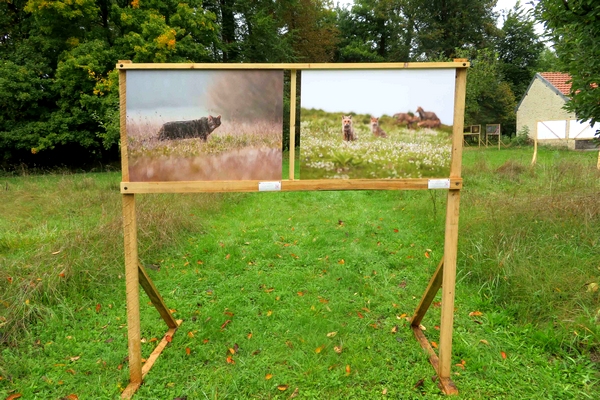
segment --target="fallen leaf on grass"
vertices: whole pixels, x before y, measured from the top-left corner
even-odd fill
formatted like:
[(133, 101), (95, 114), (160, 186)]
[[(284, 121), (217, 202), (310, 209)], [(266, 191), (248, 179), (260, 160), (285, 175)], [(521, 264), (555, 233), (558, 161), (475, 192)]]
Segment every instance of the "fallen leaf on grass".
[(101, 304), (97, 304), (95, 309), (97, 314), (98, 313), (99, 313), (101, 309)]
[(324, 348), (326, 346), (322, 345), (320, 346), (315, 349), (315, 353), (319, 354)]
[(471, 317), (475, 317), (484, 315), (483, 314), (483, 313), (479, 311), (472, 311), (474, 312), (470, 312), (469, 315)]
[(68, 369), (64, 372), (71, 373), (73, 375), (77, 374), (76, 373), (73, 369)]
[(398, 331), (398, 326), (396, 325), (391, 329), (391, 333), (396, 334)]
[(299, 387), (295, 388), (294, 392), (290, 395), (289, 399), (291, 399), (297, 397), (299, 393), (299, 388), (297, 388)]
[(270, 380), (273, 376), (273, 375), (269, 373), (270, 374), (266, 374), (265, 376), (265, 380)]
[(20, 398), (23, 395), (20, 393), (17, 393), (13, 394), (7, 397), (6, 400), (12, 400)]
[(425, 257), (429, 259), (430, 257), (429, 252), (426, 252), (424, 253)]
[(235, 362), (231, 356), (229, 356), (226, 358), (226, 362), (229, 364), (235, 364)]
[(337, 332), (329, 332), (328, 334), (327, 332), (327, 337), (332, 338), (336, 336), (337, 334)]
[(432, 341), (431, 344), (432, 347), (437, 349), (438, 347), (437, 343), (434, 341)]
[(190, 330), (187, 334), (188, 337), (193, 338), (194, 336), (193, 332), (191, 331)]
[(190, 355), (191, 353), (191, 349), (188, 347), (187, 346), (185, 350), (186, 354), (186, 355)]
[(386, 395), (387, 393), (387, 388), (384, 388), (382, 391), (382, 395)]
[(296, 293), (298, 294), (296, 295), (300, 296), (304, 296), (305, 293), (301, 291), (300, 291)]
[(334, 350), (337, 354), (341, 354), (343, 350), (344, 349), (340, 346), (334, 346)]
[(404, 313), (398, 316), (395, 317), (400, 320), (405, 318), (407, 315), (408, 314)]
[(480, 343), (487, 345), (489, 345), (489, 342), (486, 340), (482, 339), (481, 338)]
[(422, 386), (423, 386), (424, 382), (424, 379), (420, 379), (414, 386), (413, 388), (418, 388)]
[(169, 335), (165, 335), (165, 339), (168, 343), (172, 342), (172, 337)]
[(288, 385), (282, 384), (283, 385), (278, 385), (277, 388), (278, 390), (283, 391), (287, 390), (288, 389)]
[(338, 261), (338, 264), (345, 264), (345, 263), (344, 259), (342, 259)]
[(75, 361), (79, 360), (80, 358), (80, 356), (76, 356), (74, 357), (70, 357), (70, 361), (74, 362)]
[(232, 322), (231, 320), (227, 320), (221, 325), (220, 329), (222, 330), (225, 329), (225, 328), (228, 324)]
[(251, 331), (250, 333), (247, 334), (247, 339), (251, 339), (253, 335)]
[(359, 312), (357, 312), (358, 317), (362, 319), (365, 317)]
[(503, 351), (501, 351), (501, 355), (502, 359), (506, 359), (507, 357), (506, 353)]
[(77, 395), (75, 394), (68, 394), (70, 395), (60, 398), (60, 400), (77, 400), (79, 399)]
[(346, 375), (350, 375), (351, 371), (351, 369), (350, 365), (346, 365), (345, 369), (346, 373)]
[(55, 255), (56, 255), (60, 253), (61, 253), (62, 250), (57, 250), (59, 251), (55, 251), (50, 254)]

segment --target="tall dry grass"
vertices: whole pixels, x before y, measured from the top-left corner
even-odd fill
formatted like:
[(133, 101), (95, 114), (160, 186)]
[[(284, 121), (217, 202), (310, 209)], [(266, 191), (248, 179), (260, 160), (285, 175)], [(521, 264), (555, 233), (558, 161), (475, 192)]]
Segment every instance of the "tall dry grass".
[[(94, 302), (93, 298), (98, 291), (109, 288), (119, 289), (124, 273), (121, 201), (119, 191), (120, 174), (115, 173), (24, 176), (1, 179), (0, 206), (0, 343), (15, 343), (32, 324), (52, 313), (65, 297), (77, 298), (82, 307)], [(166, 247), (175, 246), (184, 240), (185, 232), (196, 232), (202, 229), (202, 215), (190, 215), (190, 206), (210, 212), (217, 211), (224, 196), (234, 199), (234, 195), (217, 194), (173, 195), (138, 196), (137, 206), (139, 251), (141, 261), (151, 262), (158, 252)]]
[(465, 187), (462, 198), (461, 211), (460, 247), (463, 263), (460, 269), (465, 278), (478, 285), (482, 294), (491, 301), (511, 311), (516, 320), (520, 322), (571, 326), (575, 329), (595, 337), (594, 342), (600, 344), (600, 331), (597, 324), (600, 320), (600, 292), (595, 285), (600, 283), (600, 174), (595, 165), (595, 158), (579, 153), (541, 149), (541, 155), (546, 159), (533, 168), (526, 162), (509, 160), (498, 166), (493, 166), (489, 160), (482, 157), (464, 169)]

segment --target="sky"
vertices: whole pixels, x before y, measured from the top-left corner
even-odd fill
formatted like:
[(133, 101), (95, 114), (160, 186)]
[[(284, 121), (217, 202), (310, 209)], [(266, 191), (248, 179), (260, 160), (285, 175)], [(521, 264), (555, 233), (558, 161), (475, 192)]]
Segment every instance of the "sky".
[(369, 114), (375, 117), (380, 117), (385, 114), (391, 116), (396, 113), (416, 112), (417, 107), (421, 107), (426, 111), (434, 111), (444, 125), (453, 125), (455, 75), (455, 69), (407, 69), (405, 70), (302, 70), (301, 104), (303, 108), (313, 108), (331, 112)]

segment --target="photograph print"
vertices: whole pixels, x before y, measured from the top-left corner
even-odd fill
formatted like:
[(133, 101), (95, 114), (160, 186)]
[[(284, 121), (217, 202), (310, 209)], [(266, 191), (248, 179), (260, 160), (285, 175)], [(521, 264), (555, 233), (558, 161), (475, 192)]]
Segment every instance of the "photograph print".
[(444, 178), (449, 176), (454, 109), (455, 69), (373, 69), (369, 70), (302, 70), (301, 103), (301, 128), (300, 179), (389, 179), (433, 177)]
[(283, 98), (283, 70), (129, 70), (126, 75), (127, 139), (129, 175), (131, 182), (154, 181), (216, 181), (239, 180), (281, 180), (282, 170)]

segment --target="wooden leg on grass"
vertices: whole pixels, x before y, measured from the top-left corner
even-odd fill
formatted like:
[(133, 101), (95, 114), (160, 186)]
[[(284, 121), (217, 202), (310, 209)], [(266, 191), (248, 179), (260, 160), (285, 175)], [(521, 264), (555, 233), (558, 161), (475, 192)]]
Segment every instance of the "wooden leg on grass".
[(138, 256), (137, 245), (137, 226), (136, 219), (135, 198), (135, 194), (123, 194), (123, 221), (124, 231), (125, 265), (127, 313), (127, 321), (129, 360), (130, 382), (122, 395), (124, 398), (128, 394), (132, 395), (142, 383), (141, 348), (141, 340), (139, 296)]
[(448, 194), (446, 220), (446, 225), (444, 251), (444, 262), (442, 286), (442, 302), (439, 351), (439, 368), (438, 375), (441, 381), (449, 380), (451, 369), (452, 345), (453, 320), (455, 293), (457, 253), (459, 208), (460, 190), (450, 190)]

